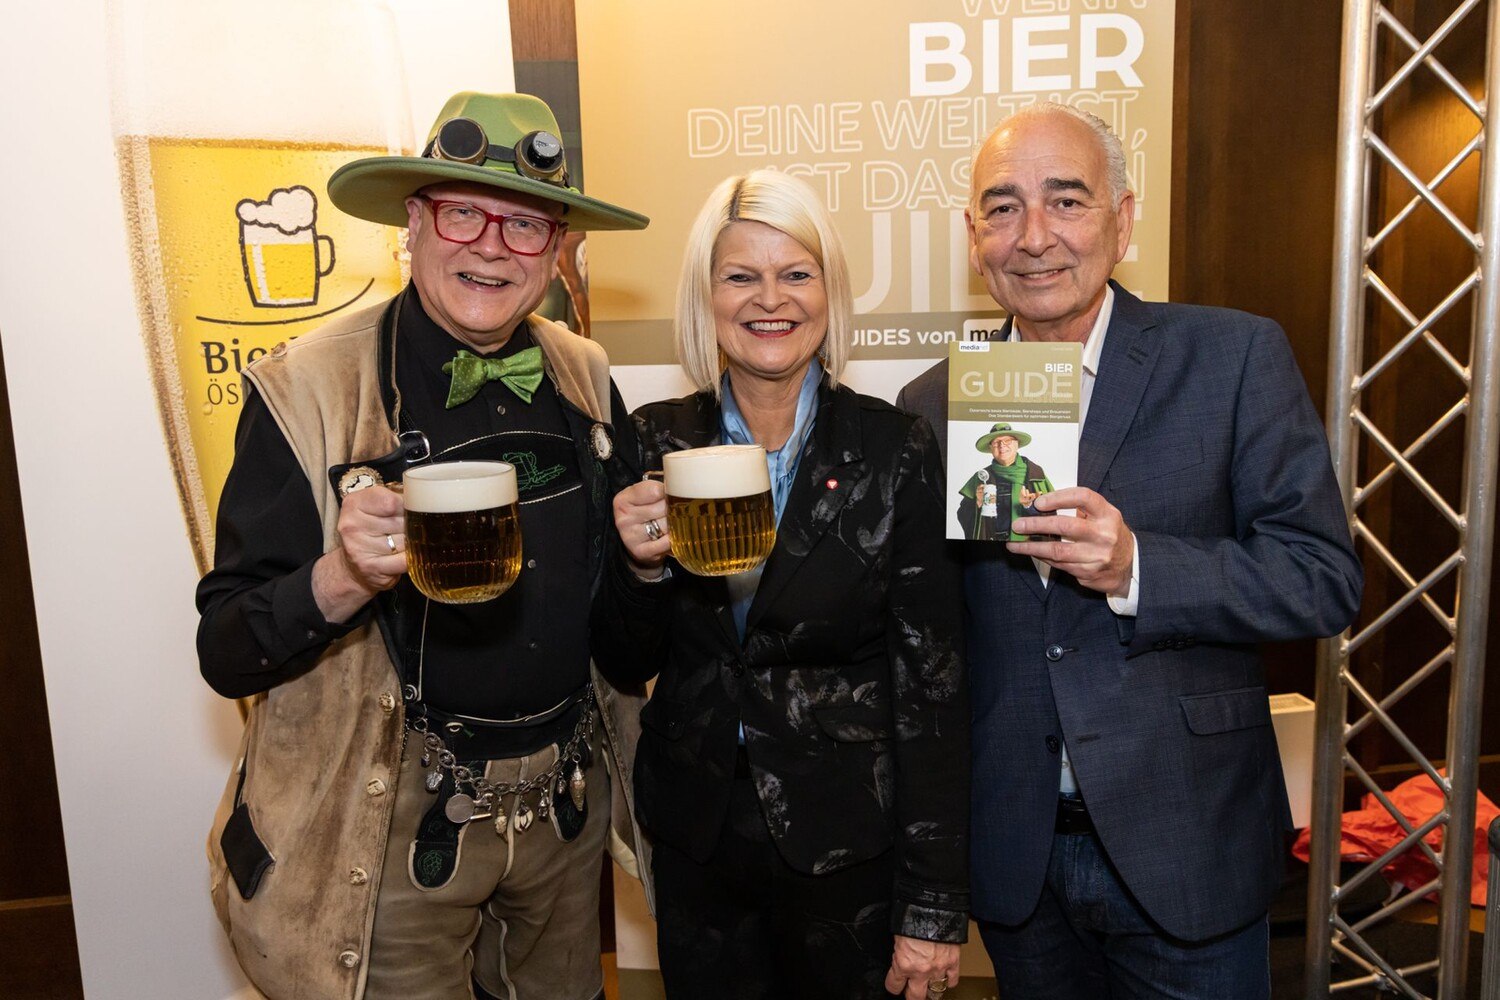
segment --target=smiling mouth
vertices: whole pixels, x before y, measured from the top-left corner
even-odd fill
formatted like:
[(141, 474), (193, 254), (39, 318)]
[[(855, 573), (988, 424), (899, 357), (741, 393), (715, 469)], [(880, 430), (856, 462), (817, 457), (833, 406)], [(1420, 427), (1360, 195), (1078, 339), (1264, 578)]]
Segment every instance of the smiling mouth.
[(1060, 267), (1058, 268), (1028, 272), (1012, 272), (1015, 276), (1023, 281), (1042, 281), (1060, 274), (1066, 269)]
[(753, 321), (742, 324), (753, 333), (764, 335), (776, 335), (788, 333), (796, 328), (797, 324), (789, 320), (778, 320), (774, 321)]
[(490, 278), (466, 272), (460, 272), (458, 276), (461, 280), (481, 287), (492, 288), (501, 288), (511, 283), (503, 279)]

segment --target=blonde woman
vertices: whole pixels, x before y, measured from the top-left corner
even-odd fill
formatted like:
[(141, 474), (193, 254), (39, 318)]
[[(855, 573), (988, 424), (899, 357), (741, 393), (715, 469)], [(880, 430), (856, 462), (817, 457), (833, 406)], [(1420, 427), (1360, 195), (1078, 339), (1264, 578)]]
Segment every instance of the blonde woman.
[(621, 545), (597, 626), (596, 655), (618, 673), (657, 680), (645, 710), (635, 771), (638, 814), (653, 838), (660, 960), (669, 997), (925, 997), (958, 980), (958, 948), (967, 928), (968, 695), (958, 643), (962, 602), (958, 571), (943, 543), (942, 477), (937, 443), (927, 423), (840, 384), (851, 341), (852, 298), (843, 252), (827, 211), (804, 182), (764, 169), (725, 181), (713, 191), (691, 230), (678, 295), (677, 344), (680, 361), (700, 391), (637, 411), (646, 468), (659, 468), (665, 452), (720, 443), (755, 443), (765, 447), (778, 530), (775, 548), (760, 569), (730, 577), (695, 577), (671, 560), (663, 486), (650, 480), (620, 492), (613, 507)]

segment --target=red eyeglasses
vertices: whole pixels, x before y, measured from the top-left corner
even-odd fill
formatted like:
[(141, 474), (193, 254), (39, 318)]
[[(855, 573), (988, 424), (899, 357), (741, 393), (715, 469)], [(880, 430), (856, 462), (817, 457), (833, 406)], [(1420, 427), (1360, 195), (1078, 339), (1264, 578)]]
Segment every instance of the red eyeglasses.
[(566, 224), (542, 217), (518, 214), (493, 214), (467, 202), (435, 199), (420, 194), (416, 195), (429, 205), (432, 211), (437, 235), (444, 240), (460, 244), (471, 244), (480, 239), (491, 222), (498, 224), (502, 244), (513, 253), (526, 256), (539, 256), (547, 251), (555, 233)]

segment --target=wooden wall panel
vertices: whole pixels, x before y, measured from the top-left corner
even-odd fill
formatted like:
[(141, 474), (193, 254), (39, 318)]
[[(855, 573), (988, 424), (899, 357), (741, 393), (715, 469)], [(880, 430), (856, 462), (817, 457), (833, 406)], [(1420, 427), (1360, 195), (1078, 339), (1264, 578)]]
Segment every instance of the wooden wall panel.
[[(1175, 300), (1233, 307), (1273, 317), (1286, 329), (1316, 405), (1324, 407), (1329, 336), (1341, 4), (1273, 4), (1258, 0), (1179, 0), (1175, 83), (1171, 296)], [(1474, 119), (1420, 70), (1414, 84), (1387, 107), (1381, 131), (1430, 177), (1474, 130)], [(1376, 259), (1377, 270), (1422, 314), (1474, 261), (1426, 209)], [(1364, 403), (1379, 424), (1406, 446), (1457, 396), (1454, 379), (1430, 358), (1421, 358), (1378, 383)], [(1411, 488), (1398, 485), (1374, 496), (1362, 514), (1420, 576), (1453, 550), (1457, 537)], [(1442, 645), (1444, 635), (1424, 611), (1403, 616), (1399, 627), (1372, 641), (1354, 661), (1358, 677), (1378, 694), (1389, 690)], [(1443, 756), (1447, 713), (1446, 673), (1402, 704), (1396, 716), (1430, 757)], [(1279, 645), (1269, 650), (1272, 689), (1312, 694), (1314, 648), (1311, 642)], [(1474, 90), (1480, 89), (1483, 66), (1482, 7), (1471, 29), (1442, 47), (1438, 56)], [(1459, 429), (1436, 442), (1417, 464), (1456, 503), (1464, 453)], [(1374, 732), (1356, 745), (1356, 753), (1388, 786), (1415, 772), (1388, 737)], [(1401, 587), (1367, 555), (1367, 587), (1362, 620), (1367, 622), (1397, 598)], [(1428, 33), (1453, 9), (1448, 0), (1402, 0), (1393, 6), (1401, 17)], [(1381, 219), (1406, 203), (1412, 190), (1388, 170), (1374, 178)], [(1390, 347), (1403, 331), (1382, 305), (1366, 347), (1366, 365)], [(1485, 716), (1500, 719), (1500, 642), (1491, 640)], [(1443, 191), (1469, 219), (1473, 218), (1473, 169), (1454, 178)], [(1442, 340), (1466, 358), (1469, 312), (1465, 307), (1438, 331)], [(1500, 764), (1500, 725), (1483, 736), (1482, 752)], [(1487, 768), (1480, 784), (1492, 796), (1500, 792), (1500, 765)], [(1491, 629), (1500, 628), (1500, 605), (1491, 604)], [(1439, 602), (1452, 607), (1452, 587), (1438, 590)]]
[(4, 608), (0, 640), (0, 784), (0, 845), (0, 902), (66, 895), (69, 891), (47, 705), (43, 679), (3, 359), (0, 354), (0, 608)]

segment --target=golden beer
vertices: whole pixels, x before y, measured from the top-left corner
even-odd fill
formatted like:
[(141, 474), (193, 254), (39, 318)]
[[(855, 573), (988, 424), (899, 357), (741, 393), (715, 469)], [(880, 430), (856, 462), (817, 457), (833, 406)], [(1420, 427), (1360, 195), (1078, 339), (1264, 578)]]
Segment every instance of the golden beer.
[[(401, 153), (412, 148), (409, 104), (393, 15), (381, 0), (263, 0), (255, 6), (255, 29), (235, 30), (246, 10), (233, 0), (111, 0), (108, 6), (110, 111), (142, 338), (192, 547), (200, 572), (212, 565), (215, 512), (229, 467), (243, 396), (241, 369), (277, 346), (390, 297), (403, 283), (397, 230), (349, 217), (332, 206), (325, 188), (332, 171), (357, 158)], [(326, 470), (309, 469), (315, 487)]]
[(663, 455), (663, 477), (668, 499), (668, 523), (673, 557), (688, 571), (701, 576), (725, 576), (752, 570), (765, 561), (775, 544), (776, 526), (765, 452), (761, 447), (729, 445), (687, 450)]
[[(325, 198), (327, 176), (351, 159), (388, 152), (381, 146), (124, 135), (116, 143), (142, 329), (157, 398), (199, 567), (211, 565), (213, 516), (233, 455), (233, 441), (242, 399), (240, 368), (273, 348), (350, 312), (381, 301), (399, 289), (402, 277), (397, 258), (397, 231), (340, 214)], [(276, 193), (300, 186), (314, 194), (317, 223), (292, 234), (246, 225), (236, 209), (244, 201), (270, 202)]]
[(473, 604), (495, 599), (511, 587), (520, 573), (522, 549), (514, 466), (499, 462), (454, 462), (414, 468), (405, 473), (403, 492), (406, 514), (408, 574), (418, 590), (434, 601), (451, 604)]

